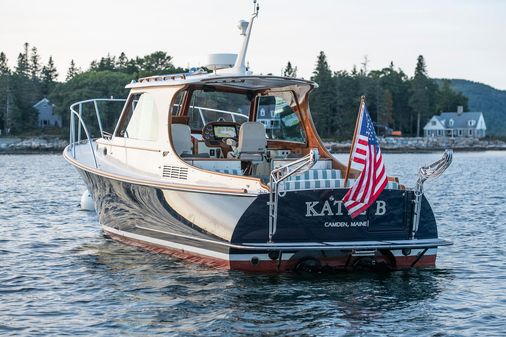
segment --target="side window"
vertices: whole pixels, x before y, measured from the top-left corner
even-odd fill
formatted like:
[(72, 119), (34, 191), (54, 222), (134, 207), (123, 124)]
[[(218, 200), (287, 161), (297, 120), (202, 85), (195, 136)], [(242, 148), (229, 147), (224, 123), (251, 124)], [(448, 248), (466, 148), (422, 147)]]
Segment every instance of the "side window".
[(296, 105), (292, 93), (285, 92), (287, 93), (278, 93), (266, 96), (259, 97), (258, 100), (256, 120), (265, 125), (267, 138), (273, 140), (279, 140), (304, 143), (306, 140), (305, 135), (298, 116), (294, 109)]
[(126, 108), (127, 114), (121, 124), (118, 136), (128, 138), (141, 140), (154, 141), (158, 140), (158, 133), (159, 117), (154, 98), (150, 93), (143, 93), (141, 94), (136, 94), (131, 97)]
[(182, 91), (178, 92), (175, 98), (173, 106), (171, 108), (171, 115), (174, 116), (178, 116), (182, 108), (182, 106), (186, 92), (187, 91)]

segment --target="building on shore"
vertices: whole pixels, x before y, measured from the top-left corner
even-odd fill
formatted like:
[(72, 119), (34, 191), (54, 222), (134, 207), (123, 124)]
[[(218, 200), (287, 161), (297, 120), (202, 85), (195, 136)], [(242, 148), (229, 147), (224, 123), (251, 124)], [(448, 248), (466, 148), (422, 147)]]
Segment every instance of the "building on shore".
[(62, 128), (62, 120), (61, 116), (54, 115), (54, 105), (50, 103), (50, 101), (46, 98), (44, 98), (32, 106), (37, 110), (38, 114), (37, 123), (37, 127), (41, 128), (56, 127)]
[(459, 106), (456, 112), (443, 112), (439, 115), (434, 115), (424, 127), (424, 137), (441, 137), (458, 138), (462, 137), (483, 138), (486, 134), (486, 124), (482, 112), (463, 112), (463, 107)]

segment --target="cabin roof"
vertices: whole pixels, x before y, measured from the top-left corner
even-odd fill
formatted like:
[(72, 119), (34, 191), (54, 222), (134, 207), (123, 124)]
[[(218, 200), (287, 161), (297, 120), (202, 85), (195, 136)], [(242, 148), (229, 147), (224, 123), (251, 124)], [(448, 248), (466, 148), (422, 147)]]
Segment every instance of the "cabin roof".
[(223, 87), (250, 90), (261, 90), (286, 87), (291, 86), (306, 86), (312, 88), (319, 87), (315, 82), (296, 78), (267, 75), (218, 75), (211, 73), (209, 74), (198, 74), (194, 75), (188, 74), (181, 74), (154, 76), (139, 79), (139, 81), (128, 84), (125, 88), (140, 88), (156, 86), (169, 86), (189, 84), (216, 85)]

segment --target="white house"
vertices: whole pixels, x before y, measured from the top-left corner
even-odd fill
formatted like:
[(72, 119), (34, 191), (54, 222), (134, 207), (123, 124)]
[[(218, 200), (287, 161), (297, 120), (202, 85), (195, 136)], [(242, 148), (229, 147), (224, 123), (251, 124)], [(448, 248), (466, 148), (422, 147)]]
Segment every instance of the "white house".
[(482, 112), (463, 112), (463, 107), (459, 106), (457, 112), (443, 112), (438, 116), (436, 115), (432, 117), (424, 127), (424, 137), (466, 137), (483, 138), (486, 134), (486, 126)]
[(62, 127), (62, 120), (61, 116), (54, 115), (54, 107), (47, 98), (44, 98), (32, 106), (38, 111), (37, 127), (43, 128), (50, 127)]

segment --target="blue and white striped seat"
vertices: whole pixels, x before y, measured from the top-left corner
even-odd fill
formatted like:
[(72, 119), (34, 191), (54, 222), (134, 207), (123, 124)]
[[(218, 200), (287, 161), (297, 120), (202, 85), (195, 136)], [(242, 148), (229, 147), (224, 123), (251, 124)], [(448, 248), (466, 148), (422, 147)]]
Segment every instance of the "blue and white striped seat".
[[(344, 188), (344, 179), (314, 179), (310, 180), (288, 180), (280, 185), (280, 190), (285, 191), (307, 190), (322, 189), (329, 189)], [(391, 181), (389, 181), (385, 189), (399, 189), (399, 183)], [(347, 183), (347, 188), (351, 187), (355, 183), (355, 179), (349, 179)]]
[(296, 181), (305, 180), (323, 180), (330, 179), (334, 180), (342, 178), (341, 177), (341, 172), (340, 170), (328, 169), (312, 169), (314, 170), (309, 170), (300, 175), (292, 176), (288, 179), (291, 180), (298, 180)]
[(215, 169), (214, 171), (216, 172), (228, 174), (235, 175), (240, 175), (242, 176), (244, 174), (242, 170), (238, 169)]
[[(288, 180), (280, 185), (280, 191), (289, 191), (306, 190), (327, 189), (331, 189), (344, 188), (344, 179), (313, 179), (309, 180)], [(347, 183), (347, 187), (349, 187), (356, 181), (353, 179), (349, 179)]]

